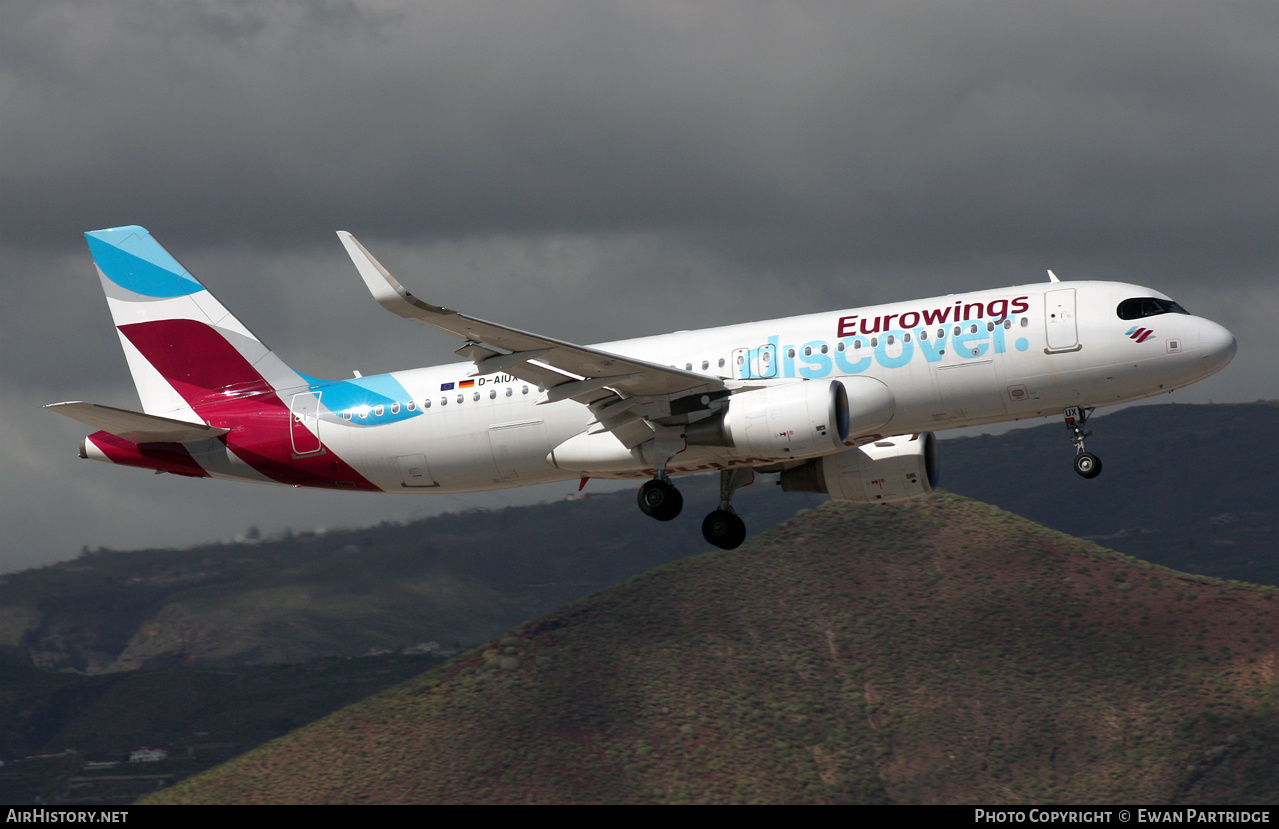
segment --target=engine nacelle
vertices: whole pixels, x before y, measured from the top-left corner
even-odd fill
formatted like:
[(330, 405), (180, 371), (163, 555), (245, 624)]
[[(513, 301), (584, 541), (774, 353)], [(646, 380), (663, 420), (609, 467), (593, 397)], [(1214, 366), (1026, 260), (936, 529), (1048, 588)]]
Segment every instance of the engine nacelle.
[(761, 458), (803, 458), (830, 452), (843, 445), (849, 433), (849, 409), (847, 392), (841, 382), (830, 380), (814, 380), (790, 383), (734, 394), (722, 414), (690, 424), (685, 433), (690, 445), (719, 446), (732, 447), (741, 453)]
[(896, 436), (822, 457), (781, 473), (780, 480), (783, 491), (826, 493), (835, 499), (865, 503), (869, 502), (890, 503), (923, 497), (932, 493), (936, 485), (938, 468), (936, 439), (932, 433), (921, 433), (916, 435)]
[(843, 447), (849, 436), (872, 433), (893, 418), (895, 403), (892, 394), (881, 381), (866, 376), (823, 381), (811, 380), (784, 384), (733, 395), (723, 413), (688, 425), (686, 436), (690, 445), (733, 447), (744, 454), (767, 458), (802, 458), (825, 454)]

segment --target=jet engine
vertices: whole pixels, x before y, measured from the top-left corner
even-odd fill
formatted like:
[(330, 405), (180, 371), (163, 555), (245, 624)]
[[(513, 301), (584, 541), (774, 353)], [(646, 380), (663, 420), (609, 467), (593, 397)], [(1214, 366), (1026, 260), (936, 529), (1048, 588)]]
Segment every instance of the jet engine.
[(783, 491), (825, 493), (835, 499), (864, 503), (890, 503), (923, 497), (932, 493), (936, 485), (938, 468), (936, 439), (931, 432), (913, 435), (896, 436), (814, 459), (781, 473), (780, 480)]
[(685, 431), (689, 445), (724, 446), (733, 447), (741, 453), (763, 458), (802, 458), (829, 452), (841, 446), (849, 434), (849, 401), (844, 387), (839, 381), (826, 380), (788, 383), (733, 395), (723, 413), (691, 424)]
[(691, 424), (685, 431), (689, 445), (733, 447), (742, 453), (764, 458), (803, 458), (830, 452), (843, 446), (850, 435), (864, 434), (884, 424), (893, 417), (894, 399), (884, 383), (872, 378), (842, 378), (838, 380), (811, 380), (782, 384), (733, 395), (723, 413)]

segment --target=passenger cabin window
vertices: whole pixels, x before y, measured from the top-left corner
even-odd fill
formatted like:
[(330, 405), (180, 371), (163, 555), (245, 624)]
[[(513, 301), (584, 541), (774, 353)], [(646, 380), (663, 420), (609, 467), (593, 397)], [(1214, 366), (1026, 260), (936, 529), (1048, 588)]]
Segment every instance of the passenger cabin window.
[(1117, 314), (1120, 319), (1131, 320), (1168, 313), (1189, 314), (1183, 308), (1173, 301), (1150, 297), (1126, 299), (1117, 306)]

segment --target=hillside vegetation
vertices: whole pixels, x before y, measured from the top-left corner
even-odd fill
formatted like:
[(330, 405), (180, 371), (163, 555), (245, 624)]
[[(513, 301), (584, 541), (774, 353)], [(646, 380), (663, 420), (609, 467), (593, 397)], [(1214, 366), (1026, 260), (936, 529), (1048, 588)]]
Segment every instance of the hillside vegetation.
[[(96, 551), (57, 565), (0, 576), (0, 648), (44, 669), (93, 674), (168, 666), (235, 667), (364, 654), (373, 648), (396, 650), (425, 641), (466, 648), (638, 573), (706, 550), (699, 519), (719, 498), (714, 475), (679, 479), (688, 507), (678, 519), (659, 526), (636, 511), (633, 490), (528, 507), (437, 516), (403, 525), (297, 534), (182, 550)], [(948, 488), (1060, 530), (1181, 571), (1279, 585), (1279, 559), (1271, 554), (1279, 516), (1268, 475), (1279, 463), (1279, 445), (1254, 438), (1279, 431), (1279, 408), (1271, 403), (1197, 406), (1158, 405), (1130, 408), (1096, 419), (1088, 446), (1104, 456), (1106, 472), (1087, 482), (1070, 471), (1070, 445), (1059, 421), (995, 436), (945, 440), (941, 452), (942, 483)], [(824, 497), (781, 493), (767, 475), (734, 499), (753, 532), (770, 527)], [(205, 482), (184, 481), (194, 492)]]
[[(633, 489), (541, 505), (441, 515), (413, 522), (179, 549), (89, 552), (72, 561), (0, 577), (0, 647), (44, 669), (96, 674), (124, 670), (178, 666), (231, 667), (361, 655), (375, 648), (397, 650), (425, 642), (472, 647), (524, 622), (658, 565), (706, 550), (698, 518), (688, 517), (653, 535), (653, 522), (636, 509)], [(739, 500), (755, 532), (772, 526), (823, 496), (785, 496), (773, 486), (756, 485), (743, 490)], [(717, 479), (702, 476), (684, 485), (690, 499), (709, 504), (717, 497)]]
[(1274, 496), (1273, 470), (1279, 467), (1279, 443), (1266, 438), (1279, 432), (1279, 405), (1272, 401), (1244, 404), (1137, 406), (1099, 416), (1088, 425), (1095, 432), (1086, 445), (1102, 457), (1106, 468), (1100, 477), (1087, 481), (1070, 472), (1071, 448), (1060, 419), (998, 435), (945, 440), (941, 448), (943, 485), (950, 490), (998, 506), (1042, 524), (1146, 560), (1187, 572), (1279, 586), (1279, 557), (1274, 556), (1274, 539), (1279, 529), (1279, 503)]
[(1273, 802), (1279, 795), (1276, 623), (1273, 589), (1176, 573), (1043, 528), (990, 506), (945, 494), (895, 508), (828, 503), (758, 537), (737, 551), (711, 553), (666, 565), (534, 622), (417, 679), (365, 700), (156, 796), (157, 802), (986, 802)]

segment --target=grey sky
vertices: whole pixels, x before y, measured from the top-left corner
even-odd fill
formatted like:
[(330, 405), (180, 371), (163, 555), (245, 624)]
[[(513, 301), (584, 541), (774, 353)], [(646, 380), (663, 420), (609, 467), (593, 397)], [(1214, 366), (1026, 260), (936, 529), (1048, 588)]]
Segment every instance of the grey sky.
[(75, 398), (132, 407), (137, 403), (81, 234), (100, 227), (142, 223), (288, 362), (313, 375), (344, 376), (451, 360), (452, 341), (389, 315), (369, 299), (332, 231), (349, 229), (422, 297), (569, 340), (591, 341), (1044, 279), (1045, 267), (1066, 279), (1119, 279), (1152, 286), (1234, 330), (1241, 352), (1228, 370), (1172, 399), (1228, 401), (1278, 397), (1279, 373), (1263, 349), (1279, 302), (1279, 49), (1279, 7), (1273, 3), (1131, 2), (640, 3), (164, 2), (0, 2), (0, 211), (4, 424), (0, 571), (73, 555), (84, 545), (182, 544), (263, 529), (359, 524), (488, 502), (488, 498), (353, 496), (187, 480), (77, 461), (78, 426), (38, 410), (42, 403)]

